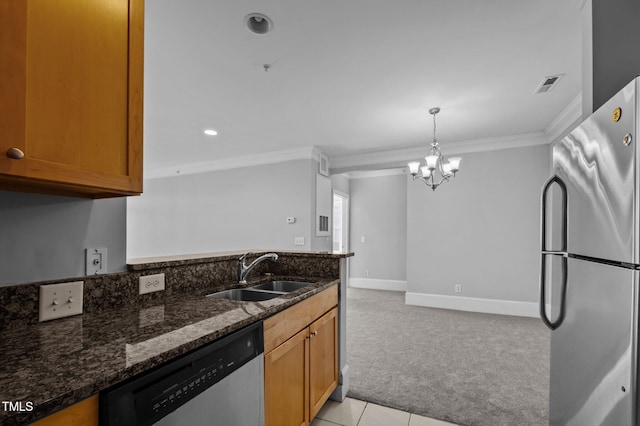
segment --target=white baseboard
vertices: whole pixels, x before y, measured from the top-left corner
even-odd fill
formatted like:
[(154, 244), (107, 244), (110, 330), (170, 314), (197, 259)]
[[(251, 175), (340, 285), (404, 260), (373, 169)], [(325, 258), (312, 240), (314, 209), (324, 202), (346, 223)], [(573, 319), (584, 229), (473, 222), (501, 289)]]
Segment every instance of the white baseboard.
[(539, 317), (539, 307), (538, 303), (494, 299), (489, 299), (441, 295), (420, 293), (406, 292), (405, 297), (405, 304), (410, 305), (466, 311), (515, 316), (532, 317), (536, 318)]
[(349, 287), (359, 288), (366, 289), (383, 290), (396, 291), (407, 291), (407, 285), (406, 281), (392, 280), (375, 279), (367, 278), (349, 278), (348, 283)]

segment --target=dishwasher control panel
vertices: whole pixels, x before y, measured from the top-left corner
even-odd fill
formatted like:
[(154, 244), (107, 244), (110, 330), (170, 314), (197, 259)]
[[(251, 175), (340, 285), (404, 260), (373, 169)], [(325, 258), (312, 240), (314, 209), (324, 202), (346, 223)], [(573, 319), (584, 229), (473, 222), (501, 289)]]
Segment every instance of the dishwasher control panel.
[(154, 369), (137, 376), (102, 392), (100, 396), (100, 424), (110, 426), (151, 425), (228, 376), (263, 352), (263, 332), (262, 321), (243, 329)]

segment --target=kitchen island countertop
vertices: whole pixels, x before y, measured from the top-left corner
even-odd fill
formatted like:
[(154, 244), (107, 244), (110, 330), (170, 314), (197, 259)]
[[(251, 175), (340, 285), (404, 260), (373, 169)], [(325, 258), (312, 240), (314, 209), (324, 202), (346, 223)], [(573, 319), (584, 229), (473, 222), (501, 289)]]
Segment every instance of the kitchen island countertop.
[[(125, 306), (42, 323), (0, 331), (0, 352), (2, 359), (0, 370), (0, 400), (33, 404), (32, 411), (10, 412), (0, 409), (0, 424), (7, 425), (27, 423), (69, 406), (133, 376), (179, 356), (257, 321), (263, 319), (340, 282), (336, 279), (312, 277), (271, 277), (313, 282), (311, 286), (266, 301), (248, 302), (206, 297), (207, 292), (178, 293), (166, 296), (161, 302)], [(228, 288), (239, 286), (228, 282)]]

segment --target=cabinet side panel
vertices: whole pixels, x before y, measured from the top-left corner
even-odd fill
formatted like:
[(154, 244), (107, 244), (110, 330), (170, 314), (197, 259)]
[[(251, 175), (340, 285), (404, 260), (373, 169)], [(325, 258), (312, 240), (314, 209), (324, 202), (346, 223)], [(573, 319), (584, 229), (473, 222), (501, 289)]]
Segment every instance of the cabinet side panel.
[(128, 110), (128, 175), (131, 180), (131, 190), (141, 193), (143, 189), (143, 103), (144, 81), (144, 0), (131, 0), (129, 14), (129, 43)]

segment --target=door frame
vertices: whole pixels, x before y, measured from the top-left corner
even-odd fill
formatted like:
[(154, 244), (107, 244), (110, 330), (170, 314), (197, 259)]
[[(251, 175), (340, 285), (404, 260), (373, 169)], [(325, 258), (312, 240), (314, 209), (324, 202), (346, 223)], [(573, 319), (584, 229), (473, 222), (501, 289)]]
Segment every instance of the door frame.
[[(343, 209), (341, 218), (342, 232), (342, 237), (343, 245), (342, 252), (348, 252), (350, 244), (349, 243), (349, 194), (333, 189), (332, 192), (332, 216), (334, 215), (334, 211), (335, 205), (334, 201), (335, 197), (339, 197), (343, 199)], [(335, 229), (335, 222), (332, 227), (331, 234), (332, 239), (331, 243), (333, 252), (334, 231)]]

